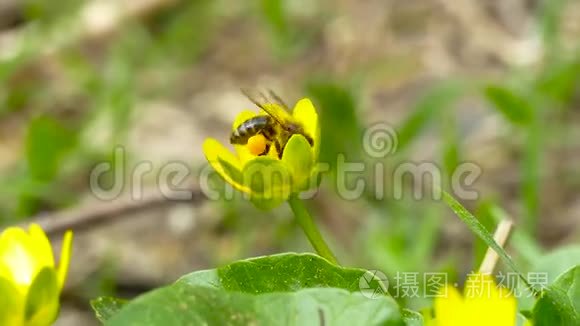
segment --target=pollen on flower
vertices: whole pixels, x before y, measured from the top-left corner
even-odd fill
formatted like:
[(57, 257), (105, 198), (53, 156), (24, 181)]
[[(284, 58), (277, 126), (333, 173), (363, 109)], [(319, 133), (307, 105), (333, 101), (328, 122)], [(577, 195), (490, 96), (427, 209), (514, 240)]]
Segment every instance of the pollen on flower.
[(248, 139), (247, 146), (251, 154), (255, 155), (259, 155), (265, 152), (267, 144), (266, 139), (262, 134), (258, 134), (253, 136)]

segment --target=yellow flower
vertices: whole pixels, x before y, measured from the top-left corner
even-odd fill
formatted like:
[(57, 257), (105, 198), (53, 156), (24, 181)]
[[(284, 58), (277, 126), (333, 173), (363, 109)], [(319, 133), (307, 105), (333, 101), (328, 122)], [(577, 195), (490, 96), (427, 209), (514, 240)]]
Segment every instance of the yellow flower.
[[(292, 119), (303, 126), (305, 134), (312, 139), (312, 146), (304, 135), (296, 134), (292, 135), (284, 148), (281, 158), (274, 146), (270, 146), (269, 152), (264, 155), (258, 155), (265, 147), (265, 138), (260, 135), (252, 137), (246, 145), (234, 145), (235, 154), (228, 150), (217, 140), (210, 138), (203, 143), (203, 151), (209, 163), (222, 178), (236, 189), (247, 195), (257, 207), (268, 209), (277, 206), (288, 199), (290, 195), (316, 187), (318, 179), (317, 163), (320, 143), (320, 131), (317, 112), (312, 103), (309, 99), (305, 98), (297, 102), (292, 114)], [(232, 130), (237, 129), (242, 123), (255, 116), (265, 114), (264, 112), (258, 113), (246, 110), (241, 112), (233, 123)], [(267, 104), (274, 111), (284, 109), (272, 102)]]
[(10, 227), (4, 230), (0, 236), (0, 296), (2, 304), (0, 306), (0, 325), (7, 326), (17, 326), (21, 325), (32, 326), (50, 325), (57, 317), (59, 306), (59, 296), (66, 278), (71, 253), (72, 237), (72, 231), (66, 231), (63, 239), (59, 265), (56, 269), (51, 245), (44, 231), (37, 224), (31, 224), (28, 231), (17, 227)]
[(497, 287), (493, 279), (490, 275), (482, 274), (471, 274), (465, 284), (463, 297), (455, 287), (448, 285), (441, 290), (439, 295), (435, 300), (434, 304), (435, 316), (434, 325), (439, 326), (512, 326), (516, 325), (517, 305), (516, 299), (511, 295), (510, 291), (502, 287)]

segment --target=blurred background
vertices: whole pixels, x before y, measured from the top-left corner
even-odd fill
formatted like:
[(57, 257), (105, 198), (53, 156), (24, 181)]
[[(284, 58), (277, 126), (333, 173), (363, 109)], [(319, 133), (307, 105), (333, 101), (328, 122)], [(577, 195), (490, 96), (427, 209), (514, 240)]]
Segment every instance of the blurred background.
[[(74, 254), (58, 325), (96, 325), (87, 301), (101, 295), (132, 296), (173, 281), (189, 271), (211, 268), (239, 259), (287, 251), (312, 251), (286, 206), (264, 213), (242, 199), (209, 201), (200, 189), (200, 174), (209, 171), (200, 146), (208, 136), (227, 143), (232, 122), (238, 112), (253, 106), (240, 92), (241, 87), (272, 88), (290, 104), (308, 95), (321, 114), (322, 138), (321, 160), (332, 165), (316, 197), (308, 202), (326, 237), (343, 264), (379, 270), (394, 278), (398, 272), (449, 272), (449, 282), (460, 281), (479, 264), (486, 249), (442, 203), (426, 198), (418, 201), (411, 196), (416, 185), (411, 178), (403, 182), (403, 198), (394, 198), (393, 171), (403, 162), (433, 162), (439, 167), (446, 187), (458, 165), (466, 161), (476, 164), (483, 172), (469, 188), (478, 192), (477, 199), (458, 198), (492, 231), (500, 218), (512, 217), (518, 226), (508, 248), (523, 270), (532, 270), (544, 254), (556, 250), (566, 258), (580, 238), (580, 39), (580, 1), (574, 0), (336, 0), (91, 0), (0, 0), (0, 225), (39, 221), (57, 243), (65, 227), (75, 230)], [(366, 181), (365, 193), (356, 200), (345, 200), (336, 190), (336, 157), (340, 152), (351, 162), (363, 162), (367, 168), (356, 176)], [(365, 127), (377, 122), (387, 122), (397, 133), (397, 153), (378, 158), (366, 155), (361, 148)], [(98, 180), (102, 190), (122, 184), (117, 197), (102, 200), (91, 186), (91, 172), (106, 162), (111, 170)], [(178, 184), (167, 185), (168, 176), (160, 172), (168, 163), (188, 167), (190, 175)], [(188, 190), (190, 199), (168, 200), (159, 193), (161, 187)], [(400, 298), (403, 304), (415, 310), (430, 306), (425, 298)], [(133, 178), (136, 167), (147, 170), (142, 185)], [(377, 200), (374, 190), (383, 184), (386, 198)], [(220, 188), (220, 179), (210, 178), (212, 190)], [(376, 165), (383, 167), (383, 174), (375, 174)]]

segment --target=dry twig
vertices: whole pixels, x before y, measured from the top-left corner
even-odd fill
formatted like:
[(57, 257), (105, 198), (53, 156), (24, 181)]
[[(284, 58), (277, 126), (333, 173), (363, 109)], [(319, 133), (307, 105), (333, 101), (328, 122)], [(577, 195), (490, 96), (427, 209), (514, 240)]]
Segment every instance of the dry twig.
[[(513, 222), (509, 219), (505, 219), (500, 222), (494, 234), (494, 240), (500, 245), (498, 246), (504, 247), (510, 234), (511, 230), (513, 226)], [(492, 248), (488, 248), (483, 260), (478, 271), (483, 274), (491, 274), (495, 268), (497, 264), (499, 257), (497, 253)]]
[[(120, 216), (126, 215), (127, 213), (136, 212), (153, 207), (168, 205), (176, 201), (166, 196), (158, 191), (150, 190), (144, 192), (143, 196), (137, 200), (127, 196), (110, 201), (100, 201), (69, 210), (40, 215), (29, 219), (17, 226), (24, 227), (31, 223), (39, 224), (43, 228), (47, 234), (51, 235), (58, 234), (70, 229), (77, 231), (89, 228), (104, 223), (109, 222)], [(190, 189), (191, 195), (187, 201), (196, 204), (203, 202), (206, 198), (202, 191), (197, 188)], [(180, 203), (185, 200), (179, 200)]]

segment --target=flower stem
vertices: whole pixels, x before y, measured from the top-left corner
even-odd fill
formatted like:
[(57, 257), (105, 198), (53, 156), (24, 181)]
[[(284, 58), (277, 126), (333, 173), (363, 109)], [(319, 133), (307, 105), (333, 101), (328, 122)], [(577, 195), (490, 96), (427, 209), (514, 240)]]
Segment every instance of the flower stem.
[(338, 264), (338, 261), (324, 240), (319, 230), (305, 206), (302, 200), (293, 195), (287, 200), (298, 222), (312, 245), (319, 255), (334, 264)]

